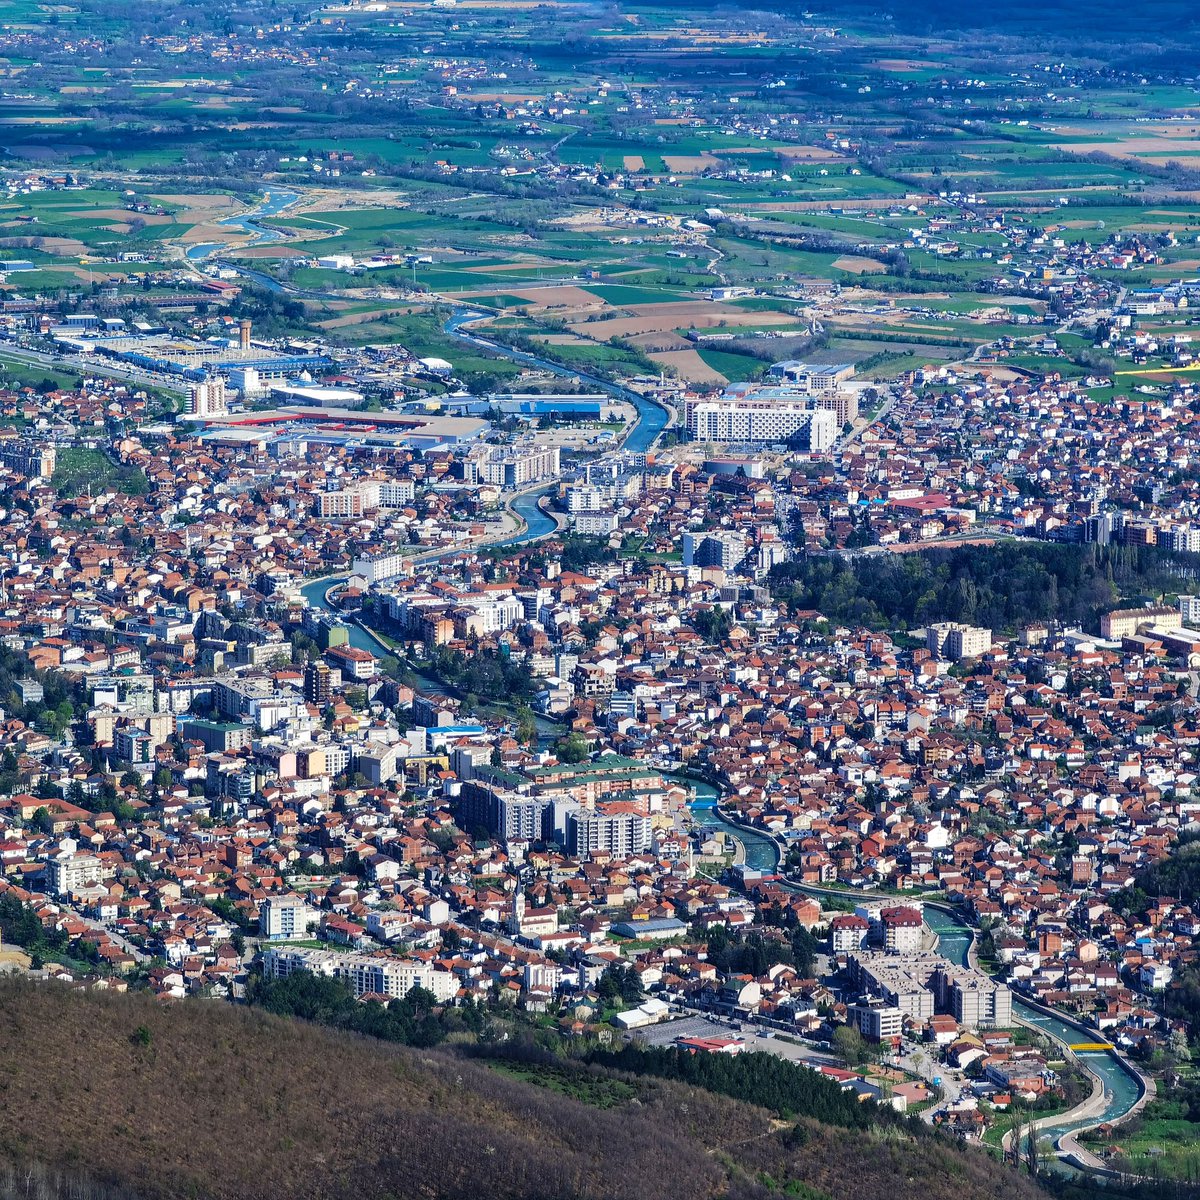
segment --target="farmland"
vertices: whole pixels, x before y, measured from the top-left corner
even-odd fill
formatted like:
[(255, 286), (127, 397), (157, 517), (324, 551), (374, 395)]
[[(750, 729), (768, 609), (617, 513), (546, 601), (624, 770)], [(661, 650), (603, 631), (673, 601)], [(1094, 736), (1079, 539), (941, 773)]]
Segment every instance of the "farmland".
[[(78, 303), (106, 288), (153, 305), (157, 288), (195, 286), (209, 270), (214, 246), (231, 270), (252, 269), (301, 299), (310, 328), (347, 347), (409, 340), (412, 352), (443, 356), (456, 349), (466, 375), (512, 376), (513, 366), (453, 345), (442, 331), (446, 313), (466, 306), (496, 320), (496, 329), (564, 365), (622, 373), (661, 371), (702, 387), (757, 373), (774, 353), (813, 352), (866, 365), (871, 376), (964, 359), (1000, 339), (1027, 340), (1050, 313), (1040, 282), (1011, 272), (1012, 233), (981, 218), (945, 231), (960, 196), (1050, 244), (1105, 246), (1118, 236), (1150, 236), (1169, 244), (1140, 273), (1156, 287), (1200, 273), (1200, 175), (1194, 171), (1197, 93), (1186, 83), (1147, 83), (1135, 70), (1043, 69), (1037, 54), (981, 33), (924, 38), (902, 24), (885, 37), (860, 23), (834, 30), (817, 18), (723, 10), (700, 18), (665, 4), (632, 4), (608, 15), (566, 4), (544, 9), (537, 22), (480, 5), (465, 23), (432, 5), (319, 13), (263, 33), (265, 54), (210, 17), (196, 18), (189, 43), (106, 0), (87, 0), (40, 25), (23, 0), (6, 0), (0, 62), (11, 92), (0, 121), (11, 179), (0, 204), (0, 257), (22, 263), (0, 285), (5, 296), (52, 295)], [(272, 188), (294, 198), (259, 227), (236, 222)], [(67, 190), (21, 187), (21, 171), (66, 171)], [(86, 27), (92, 36), (68, 46), (71, 30)], [(1039, 354), (1019, 345), (1010, 352), (1028, 363)]]

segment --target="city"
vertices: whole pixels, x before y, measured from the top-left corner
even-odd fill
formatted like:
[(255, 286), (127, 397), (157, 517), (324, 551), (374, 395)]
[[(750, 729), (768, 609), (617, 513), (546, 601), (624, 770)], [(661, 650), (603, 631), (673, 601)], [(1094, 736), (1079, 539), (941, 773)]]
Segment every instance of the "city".
[[(1200, 468), (1200, 386), (1195, 381), (1197, 72), (1147, 36), (1117, 56), (1119, 30), (1069, 10), (1080, 47), (1011, 12), (973, 26), (839, 7), (827, 13), (437, 0), (214, 14), (174, 7), (162, 24), (101, 0), (54, 11), (12, 0), (0, 13), (6, 144), (0, 166), (0, 980), (15, 1123), (0, 1148), (2, 1196), (644, 1195), (661, 1146), (678, 1167), (661, 1192), (718, 1197), (1186, 1197), (1200, 1179)], [(105, 1106), (110, 1141), (79, 1125), (68, 1075)]]

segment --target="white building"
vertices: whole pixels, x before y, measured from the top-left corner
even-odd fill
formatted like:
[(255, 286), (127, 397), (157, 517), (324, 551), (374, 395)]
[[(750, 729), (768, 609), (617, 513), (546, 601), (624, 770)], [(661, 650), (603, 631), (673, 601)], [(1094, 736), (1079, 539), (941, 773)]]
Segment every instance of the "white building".
[(817, 408), (803, 400), (774, 402), (747, 398), (714, 398), (690, 405), (688, 432), (693, 439), (701, 441), (742, 443), (755, 442), (775, 443), (797, 441), (810, 451), (821, 452), (829, 449), (835, 442), (839, 428), (836, 414), (832, 410)]
[(266, 939), (283, 941), (305, 938), (319, 923), (319, 913), (299, 898), (293, 897), (269, 897), (261, 901), (259, 907), (259, 919), (260, 933)]
[(990, 629), (969, 626), (954, 622), (941, 622), (928, 627), (926, 631), (927, 648), (933, 653), (952, 661), (979, 656), (992, 647), (992, 634)]
[(651, 845), (653, 831), (649, 817), (635, 812), (587, 811), (572, 805), (565, 815), (565, 848), (571, 856), (581, 859), (603, 851), (619, 859), (647, 852)]
[(102, 861), (96, 856), (76, 853), (77, 845), (73, 839), (64, 839), (59, 853), (48, 865), (50, 887), (55, 895), (66, 895), (99, 884), (105, 876)]
[(584, 511), (577, 513), (574, 519), (574, 527), (576, 532), (582, 535), (606, 537), (617, 531), (619, 527), (619, 520), (616, 514), (610, 511)]
[(226, 384), (222, 377), (213, 377), (192, 385), (189, 391), (189, 414), (202, 418), (225, 414), (227, 410), (226, 397)]
[(406, 556), (394, 552), (385, 552), (379, 554), (355, 558), (352, 562), (352, 574), (363, 577), (369, 585), (397, 577), (405, 573)]

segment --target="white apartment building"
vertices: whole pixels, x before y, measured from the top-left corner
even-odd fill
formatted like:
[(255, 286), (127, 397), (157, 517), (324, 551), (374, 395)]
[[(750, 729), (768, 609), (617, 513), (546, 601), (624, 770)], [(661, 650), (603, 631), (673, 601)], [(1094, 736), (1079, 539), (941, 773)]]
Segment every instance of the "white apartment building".
[(715, 398), (690, 405), (688, 431), (693, 440), (737, 443), (758, 442), (775, 443), (797, 440), (809, 451), (821, 452), (830, 448), (835, 442), (839, 428), (836, 414), (832, 411), (813, 407), (811, 403), (801, 400), (776, 402), (743, 398)]
[(483, 462), (477, 468), (480, 481), (504, 488), (518, 488), (541, 480), (557, 478), (560, 473), (560, 450), (558, 446), (517, 446), (493, 448)]
[(651, 819), (638, 813), (588, 811), (577, 808), (567, 812), (565, 826), (567, 853), (575, 857), (583, 858), (604, 851), (620, 859), (649, 851), (652, 839)]
[(188, 410), (190, 414), (199, 417), (208, 417), (225, 414), (227, 409), (225, 380), (220, 377), (213, 377), (192, 385), (189, 390)]
[(1194, 626), (1200, 623), (1200, 596), (1180, 595), (1178, 601), (1180, 616), (1184, 624)]
[(50, 886), (55, 895), (66, 895), (98, 884), (104, 879), (104, 866), (97, 856), (76, 853), (76, 843), (71, 839), (63, 839), (61, 852), (48, 864)]
[(992, 633), (990, 629), (969, 626), (954, 622), (941, 622), (928, 627), (926, 631), (927, 649), (945, 659), (956, 661), (960, 659), (978, 657), (992, 647)]
[(379, 507), (387, 509), (401, 508), (415, 500), (416, 489), (414, 480), (403, 479), (403, 480), (382, 481), (379, 485)]
[(260, 933), (265, 939), (282, 941), (305, 938), (319, 924), (319, 913), (298, 897), (268, 897), (259, 903), (259, 921)]
[(431, 992), (440, 1003), (452, 1000), (459, 990), (459, 979), (450, 972), (437, 970), (424, 963), (378, 955), (299, 948), (268, 949), (263, 956), (263, 974), (270, 978), (285, 978), (298, 970), (339, 979), (348, 984), (357, 996), (373, 994), (400, 999), (415, 987), (422, 987)]
[(369, 585), (397, 577), (405, 573), (406, 556), (395, 552), (384, 552), (379, 554), (354, 558), (352, 562), (352, 573), (363, 577)]
[(574, 518), (574, 528), (577, 533), (587, 536), (609, 536), (619, 528), (619, 519), (612, 510), (606, 511), (586, 511), (577, 513)]

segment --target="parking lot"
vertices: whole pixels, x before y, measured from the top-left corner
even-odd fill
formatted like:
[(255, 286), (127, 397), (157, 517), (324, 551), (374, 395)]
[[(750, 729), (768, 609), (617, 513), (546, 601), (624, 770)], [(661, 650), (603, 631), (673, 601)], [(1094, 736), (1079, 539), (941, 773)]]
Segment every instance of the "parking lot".
[(842, 1065), (838, 1059), (804, 1044), (782, 1039), (778, 1036), (763, 1037), (754, 1032), (753, 1026), (746, 1022), (741, 1030), (724, 1021), (693, 1013), (658, 1025), (634, 1030), (631, 1037), (649, 1046), (671, 1046), (679, 1037), (706, 1037), (737, 1038), (744, 1041), (746, 1050), (770, 1053), (794, 1062), (817, 1064)]

